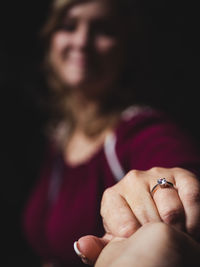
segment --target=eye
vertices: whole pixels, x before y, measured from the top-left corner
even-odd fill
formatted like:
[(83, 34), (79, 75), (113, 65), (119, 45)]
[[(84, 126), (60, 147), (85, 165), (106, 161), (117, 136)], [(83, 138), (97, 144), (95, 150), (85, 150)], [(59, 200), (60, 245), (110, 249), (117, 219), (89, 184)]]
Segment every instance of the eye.
[(67, 19), (63, 21), (60, 26), (59, 29), (64, 31), (71, 32), (75, 31), (76, 29), (77, 24), (76, 21), (69, 19), (71, 20)]
[(95, 23), (93, 31), (99, 34), (107, 36), (111, 36), (112, 37), (116, 35), (116, 29), (115, 24), (109, 21), (103, 21)]

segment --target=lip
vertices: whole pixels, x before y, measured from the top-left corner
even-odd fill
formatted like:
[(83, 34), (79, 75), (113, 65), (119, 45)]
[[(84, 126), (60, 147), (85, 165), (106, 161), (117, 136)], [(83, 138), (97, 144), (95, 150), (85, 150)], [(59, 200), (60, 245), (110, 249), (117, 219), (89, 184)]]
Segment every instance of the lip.
[(68, 56), (68, 63), (69, 63), (76, 66), (83, 67), (87, 66), (88, 64), (88, 58), (84, 55), (82, 55), (72, 54)]
[(69, 59), (68, 63), (69, 63), (75, 66), (80, 67), (86, 67), (88, 64), (87, 60), (80, 58), (71, 58), (73, 59)]

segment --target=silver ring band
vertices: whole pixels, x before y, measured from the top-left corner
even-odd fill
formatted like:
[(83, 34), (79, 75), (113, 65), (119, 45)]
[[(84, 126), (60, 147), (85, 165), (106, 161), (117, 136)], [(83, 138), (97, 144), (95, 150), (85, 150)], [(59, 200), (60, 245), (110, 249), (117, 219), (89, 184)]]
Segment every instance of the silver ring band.
[(157, 187), (157, 186), (161, 186), (159, 187), (164, 188), (168, 186), (174, 187), (173, 183), (170, 182), (165, 179), (167, 178), (160, 178), (157, 180), (157, 184), (154, 186), (153, 187), (151, 190), (151, 192), (152, 194)]

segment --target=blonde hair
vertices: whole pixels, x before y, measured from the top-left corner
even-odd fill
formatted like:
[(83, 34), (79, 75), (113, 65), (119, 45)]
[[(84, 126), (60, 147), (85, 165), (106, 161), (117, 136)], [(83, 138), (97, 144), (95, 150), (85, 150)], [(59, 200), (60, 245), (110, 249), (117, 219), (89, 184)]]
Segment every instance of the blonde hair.
[[(61, 122), (65, 124), (69, 132), (73, 129), (75, 122), (71, 110), (71, 106), (73, 106), (70, 96), (70, 88), (67, 88), (57, 76), (53, 69), (49, 60), (49, 47), (52, 35), (58, 30), (63, 17), (66, 13), (66, 10), (77, 3), (89, 1), (94, 1), (92, 0), (54, 0), (51, 6), (48, 18), (41, 32), (41, 34), (45, 49), (44, 65), (44, 70), (46, 74), (48, 86), (50, 87), (51, 91), (50, 105), (51, 119), (49, 124), (48, 131), (55, 132)], [(132, 61), (130, 60), (128, 64), (128, 70), (126, 68), (123, 74), (123, 78), (121, 84), (114, 92), (110, 92), (104, 98), (100, 100), (101, 108), (98, 114), (94, 114), (93, 116), (88, 116), (88, 122), (84, 132), (89, 135), (96, 135), (108, 125), (113, 125), (116, 121), (116, 117), (123, 109), (132, 104), (136, 98), (133, 91), (134, 85), (134, 81), (131, 77), (132, 77), (130, 70), (131, 68), (133, 73), (136, 69), (133, 65), (136, 61)], [(136, 28), (136, 19), (134, 19), (139, 17), (133, 13), (139, 9), (135, 7), (136, 0), (104, 0), (109, 1), (113, 4), (112, 9), (116, 8), (122, 16), (120, 24), (125, 24), (125, 20), (128, 20), (128, 28), (137, 35), (139, 31)], [(133, 50), (131, 39), (129, 45)], [(130, 25), (130, 17), (134, 27), (133, 31), (133, 25)], [(102, 119), (96, 120), (96, 119), (99, 115)], [(115, 96), (115, 101), (113, 101), (113, 93)], [(120, 89), (123, 85), (123, 91)], [(131, 33), (129, 33), (129, 34), (132, 39)]]

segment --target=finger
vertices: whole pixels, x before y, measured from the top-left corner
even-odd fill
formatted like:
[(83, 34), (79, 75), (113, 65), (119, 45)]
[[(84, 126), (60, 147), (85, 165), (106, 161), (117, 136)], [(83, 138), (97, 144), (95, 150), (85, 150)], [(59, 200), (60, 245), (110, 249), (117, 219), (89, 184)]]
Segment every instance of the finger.
[[(120, 259), (128, 258), (127, 257), (128, 254), (131, 258), (131, 254), (129, 249), (127, 246), (127, 242), (129, 238), (124, 238), (114, 237), (109, 244), (107, 244), (100, 255), (95, 263), (95, 267), (121, 266), (127, 266), (127, 261), (126, 259), (126, 263), (121, 264)], [(119, 258), (119, 262), (118, 260)]]
[(131, 235), (141, 226), (137, 219), (124, 198), (112, 187), (113, 188), (108, 188), (104, 193), (102, 200), (101, 209), (101, 214), (106, 232), (118, 237), (128, 237)]
[[(185, 214), (183, 206), (176, 189), (174, 187), (166, 185), (166, 187), (162, 187), (162, 188), (158, 185), (155, 190), (156, 191), (152, 192), (152, 196), (156, 205), (162, 221), (168, 224), (175, 226), (176, 228), (184, 231), (185, 229)], [(166, 180), (174, 184), (174, 179), (170, 178), (172, 179)], [(153, 187), (153, 185), (150, 186)]]
[(160, 222), (161, 220), (159, 213), (150, 193), (148, 183), (144, 182), (144, 172), (140, 171), (131, 171), (126, 177), (123, 182), (123, 190), (122, 188), (123, 195), (130, 208), (137, 219), (141, 225), (143, 225), (150, 222)]
[(113, 237), (110, 235), (107, 234), (101, 238), (95, 236), (89, 235), (82, 237), (76, 242), (74, 244), (74, 249), (77, 254), (82, 260), (85, 264), (92, 265), (95, 263), (98, 257), (102, 250), (105, 246)]
[(126, 196), (126, 199), (130, 206), (137, 219), (140, 223), (142, 225), (143, 225), (150, 222), (158, 222), (162, 221), (162, 220), (159, 214), (156, 206), (154, 202), (150, 193), (145, 191), (143, 193), (141, 190), (141, 196), (137, 198), (135, 198), (132, 196)]
[(176, 179), (176, 185), (178, 189), (178, 193), (183, 205), (185, 211), (186, 221), (186, 231), (195, 238), (198, 239), (200, 236), (200, 223), (199, 225), (200, 219), (200, 184), (199, 182), (194, 175), (190, 172), (185, 170), (181, 172), (177, 170)]

